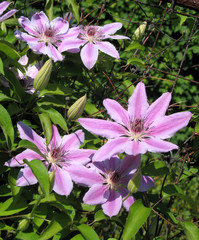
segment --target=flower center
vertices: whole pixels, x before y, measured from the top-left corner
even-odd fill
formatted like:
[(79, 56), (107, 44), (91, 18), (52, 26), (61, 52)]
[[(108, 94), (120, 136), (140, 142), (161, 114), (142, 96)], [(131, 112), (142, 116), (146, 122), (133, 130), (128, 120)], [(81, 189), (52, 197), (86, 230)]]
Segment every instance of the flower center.
[(83, 40), (84, 40), (92, 42), (96, 41), (100, 41), (101, 33), (101, 31), (97, 28), (99, 27), (93, 26), (88, 26), (84, 27), (84, 28), (80, 30), (80, 33), (78, 37)]
[(109, 172), (106, 177), (106, 182), (110, 187), (114, 187), (114, 186), (118, 185), (118, 182), (119, 184), (121, 178), (120, 174), (116, 171), (112, 171), (114, 172)]
[(46, 27), (44, 32), (40, 33), (41, 38), (44, 42), (49, 43), (55, 43), (57, 39), (56, 38), (56, 30), (50, 26), (48, 27)]
[(59, 146), (60, 147), (54, 147), (49, 151), (48, 152), (46, 156), (47, 159), (50, 164), (62, 165), (65, 161), (66, 163), (66, 158), (67, 152), (65, 151)]
[(96, 30), (94, 27), (89, 27), (86, 33), (87, 33), (88, 36), (91, 37), (95, 36)]
[(145, 123), (144, 119), (138, 118), (139, 119), (135, 119), (131, 124), (129, 132), (129, 136), (133, 139), (131, 140), (141, 140), (142, 138), (145, 134), (145, 129), (144, 125)]

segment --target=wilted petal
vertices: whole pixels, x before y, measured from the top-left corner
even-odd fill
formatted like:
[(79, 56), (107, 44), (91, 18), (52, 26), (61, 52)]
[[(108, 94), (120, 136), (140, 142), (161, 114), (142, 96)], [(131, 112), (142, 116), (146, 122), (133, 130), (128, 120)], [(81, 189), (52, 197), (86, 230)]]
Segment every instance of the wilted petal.
[(67, 21), (60, 17), (58, 17), (54, 19), (50, 22), (50, 26), (55, 29), (56, 29), (56, 33), (59, 34), (64, 34), (68, 31), (69, 25)]
[(116, 192), (112, 187), (109, 191), (110, 193), (108, 200), (102, 205), (103, 212), (110, 217), (111, 217), (118, 214), (121, 208), (122, 204), (122, 198), (120, 194), (121, 193)]
[(63, 169), (57, 166), (55, 170), (55, 180), (53, 190), (58, 194), (68, 196), (72, 190), (73, 186), (73, 184), (70, 175)]
[(120, 125), (115, 122), (105, 120), (88, 118), (79, 118), (78, 120), (81, 125), (87, 130), (94, 134), (104, 137), (109, 138), (115, 138), (126, 134), (126, 129)]
[(111, 118), (122, 125), (127, 126), (129, 125), (129, 117), (128, 113), (117, 101), (110, 99), (105, 99), (103, 102), (103, 104), (107, 110), (108, 114), (112, 117)]
[(147, 111), (147, 116), (145, 124), (146, 127), (154, 121), (154, 120), (159, 118), (165, 115), (166, 112), (170, 102), (171, 98), (171, 94), (168, 92), (163, 94), (162, 94), (157, 100), (150, 105)]
[(62, 140), (62, 144), (63, 148), (65, 151), (75, 149), (77, 149), (83, 144), (84, 140), (84, 134), (82, 130), (79, 130), (74, 133), (67, 135), (63, 136)]
[(26, 125), (22, 122), (18, 122), (17, 125), (18, 130), (20, 134), (20, 137), (21, 139), (25, 139), (30, 141), (36, 145), (42, 152), (45, 152), (46, 148), (45, 140), (41, 137), (33, 130), (28, 126)]
[(66, 170), (70, 175), (72, 179), (74, 182), (83, 186), (89, 186), (87, 187), (94, 185), (94, 184), (98, 184), (102, 185), (103, 183), (103, 177), (95, 171), (93, 170), (95, 169), (85, 167), (81, 165), (71, 165), (67, 167)]
[(154, 182), (153, 178), (152, 178), (148, 176), (142, 176), (142, 179), (140, 187), (138, 191), (142, 192), (149, 191), (147, 190), (154, 187)]
[(14, 157), (10, 160), (5, 163), (6, 166), (11, 167), (19, 167), (23, 166), (24, 162), (22, 161), (25, 159), (29, 161), (33, 160), (34, 159), (44, 160), (44, 158), (37, 153), (31, 150), (28, 149), (26, 150), (21, 153), (20, 153)]
[(110, 194), (108, 189), (107, 186), (100, 184), (96, 184), (92, 186), (85, 195), (83, 199), (84, 203), (91, 205), (102, 204), (107, 201), (108, 197), (109, 199), (109, 194)]
[(96, 42), (96, 45), (100, 51), (105, 53), (113, 57), (114, 58), (119, 59), (119, 54), (115, 47), (110, 43), (108, 42), (103, 41), (99, 42)]
[(24, 168), (20, 170), (18, 175), (17, 178), (16, 185), (19, 186), (23, 186), (32, 185), (37, 183), (37, 179), (36, 178), (29, 167), (24, 167)]
[(140, 83), (138, 83), (132, 95), (129, 99), (129, 101), (128, 112), (130, 116), (132, 121), (136, 119), (143, 118), (145, 117), (147, 109), (148, 109), (149, 105), (147, 99), (146, 91), (145, 86), (141, 81)]
[(93, 162), (98, 161), (103, 161), (110, 158), (114, 155), (116, 154), (123, 153), (125, 148), (125, 145), (128, 143), (129, 139), (125, 137), (120, 137), (120, 138), (108, 140), (108, 142), (99, 149), (95, 154), (93, 158)]
[(89, 42), (84, 46), (83, 47), (80, 54), (83, 64), (90, 70), (95, 64), (97, 60), (98, 56), (98, 49), (97, 45), (94, 44), (90, 42)]
[(126, 154), (131, 155), (143, 154), (146, 153), (147, 149), (147, 144), (143, 141), (138, 141), (132, 140), (134, 141), (128, 141), (125, 145), (125, 146), (124, 150)]
[(188, 123), (192, 115), (191, 112), (179, 112), (181, 113), (177, 113), (167, 116), (165, 116), (160, 119), (159, 119), (153, 123), (150, 127), (150, 136), (158, 137), (162, 139), (170, 138), (171, 137), (179, 130), (185, 127)]
[(122, 28), (122, 23), (118, 22), (113, 23), (107, 24), (102, 27), (101, 27), (100, 31), (101, 29), (102, 34), (108, 35), (113, 34), (121, 28)]
[(130, 173), (135, 170), (139, 167), (141, 162), (140, 161), (140, 154), (135, 156), (133, 155), (125, 155), (125, 156), (122, 161), (121, 164), (119, 171), (122, 176), (128, 175)]
[(150, 138), (149, 139), (145, 139), (144, 141), (147, 145), (147, 147), (148, 151), (155, 152), (166, 152), (176, 149), (178, 149), (178, 146), (174, 144), (163, 140), (158, 139), (154, 139)]

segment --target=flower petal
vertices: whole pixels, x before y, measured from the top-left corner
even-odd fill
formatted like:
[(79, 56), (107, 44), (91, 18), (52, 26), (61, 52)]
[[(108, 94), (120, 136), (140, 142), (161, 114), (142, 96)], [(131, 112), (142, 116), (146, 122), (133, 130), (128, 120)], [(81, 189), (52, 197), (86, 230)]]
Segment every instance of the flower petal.
[(95, 45), (91, 42), (89, 42), (84, 46), (83, 47), (80, 54), (83, 64), (90, 70), (95, 64), (97, 60), (98, 56), (98, 49), (97, 45)]
[(18, 122), (17, 125), (18, 130), (20, 134), (20, 138), (23, 139), (29, 140), (30, 141), (36, 145), (40, 150), (43, 154), (46, 150), (46, 147), (45, 140), (41, 137), (33, 130), (28, 126), (26, 125), (22, 122)]
[(52, 44), (48, 44), (48, 46), (46, 48), (47, 51), (46, 52), (47, 55), (54, 60), (54, 62), (58, 61), (62, 61), (64, 59), (64, 55), (63, 57), (62, 55)]
[(120, 125), (115, 122), (100, 119), (84, 118), (79, 118), (78, 120), (81, 125), (87, 130), (94, 134), (104, 137), (109, 138), (115, 138), (126, 134), (126, 131), (124, 127)]
[(136, 119), (144, 118), (146, 114), (146, 112), (149, 106), (147, 99), (146, 91), (145, 86), (141, 81), (140, 83), (138, 83), (132, 95), (129, 99), (129, 101), (128, 112), (130, 116), (132, 121)]
[(99, 184), (103, 185), (103, 177), (94, 170), (95, 169), (84, 167), (86, 166), (78, 165), (71, 165), (64, 169), (69, 173), (71, 177), (74, 182), (83, 186), (87, 186), (89, 187), (95, 184)]
[(117, 101), (110, 99), (105, 99), (103, 102), (104, 107), (106, 108), (108, 113), (114, 121), (115, 121), (123, 125), (128, 127), (129, 125), (129, 117), (128, 113)]
[(4, 1), (0, 3), (0, 15), (6, 10), (11, 3), (7, 1)]
[(188, 123), (192, 115), (191, 112), (186, 111), (188, 112), (183, 112), (172, 114), (168, 116), (165, 116), (159, 119), (156, 120), (158, 121), (154, 121), (152, 125), (150, 127), (149, 131), (150, 136), (158, 137), (162, 139), (170, 138), (171, 137), (179, 130), (185, 127)]
[(37, 153), (31, 150), (28, 149), (20, 153), (5, 163), (6, 166), (11, 167), (20, 167), (24, 164), (23, 160), (25, 159), (29, 161), (33, 160), (34, 159), (44, 160), (44, 158)]
[(155, 152), (166, 152), (170, 151), (174, 149), (178, 149), (178, 146), (172, 143), (158, 139), (152, 138), (148, 138), (150, 139), (145, 139), (144, 141), (147, 145), (147, 147), (148, 151)]
[(132, 140), (134, 141), (128, 141), (125, 145), (124, 152), (129, 155), (133, 155), (142, 154), (146, 153), (147, 149), (147, 144), (143, 141), (138, 141)]
[(118, 22), (113, 23), (107, 24), (102, 27), (101, 28), (100, 30), (102, 34), (103, 36), (103, 34), (108, 35), (113, 34), (121, 28), (122, 28), (122, 23)]
[(153, 178), (152, 178), (148, 176), (142, 176), (142, 179), (140, 187), (138, 191), (142, 192), (149, 191), (147, 190), (154, 187), (154, 182)]
[(68, 152), (66, 158), (67, 156), (67, 161), (70, 161), (71, 164), (86, 164), (91, 161), (92, 156), (93, 156), (96, 151), (97, 150), (87, 149), (73, 149)]
[(147, 111), (147, 117), (145, 123), (145, 125), (146, 127), (151, 124), (154, 120), (159, 118), (165, 115), (167, 109), (169, 105), (171, 99), (171, 95), (168, 91), (167, 93), (162, 94), (157, 100), (150, 105)]
[(63, 136), (62, 141), (62, 146), (65, 151), (71, 150), (73, 149), (77, 149), (83, 144), (84, 140), (84, 134), (82, 130), (79, 130), (74, 133), (67, 135)]
[(63, 34), (67, 33), (69, 27), (69, 23), (67, 21), (60, 17), (58, 17), (54, 19), (50, 22), (50, 26), (54, 29), (56, 29), (56, 34)]
[(38, 182), (36, 178), (29, 167), (26, 167), (22, 168), (19, 172), (19, 173), (17, 177), (16, 185), (19, 186), (24, 186), (36, 184)]
[(70, 176), (67, 172), (66, 170), (59, 168), (61, 167), (56, 166), (55, 173), (55, 180), (54, 184), (53, 189), (57, 194), (68, 196), (71, 192), (73, 187), (73, 184)]
[(119, 171), (122, 176), (123, 176), (127, 175), (133, 171), (136, 171), (137, 169), (140, 165), (141, 164), (140, 159), (140, 154), (135, 156), (131, 155), (125, 155), (125, 156), (122, 161), (120, 167)]
[(110, 194), (108, 199), (102, 206), (103, 212), (110, 217), (111, 217), (118, 214), (121, 208), (122, 204), (122, 198), (120, 194), (121, 193), (119, 193), (112, 188), (109, 190)]
[(28, 45), (32, 44), (33, 43), (37, 43), (38, 45), (39, 38), (35, 37), (32, 36), (27, 34), (28, 33), (24, 33), (18, 30), (17, 29), (14, 33), (15, 37), (20, 40), (23, 41), (27, 41)]
[(85, 41), (83, 40), (77, 39), (67, 38), (64, 40), (63, 41), (58, 48), (59, 51), (62, 52), (72, 49), (74, 49), (75, 47), (75, 49), (80, 47), (81, 46), (85, 44)]
[[(124, 202), (123, 200), (123, 205), (128, 212), (130, 207), (135, 201), (135, 200), (133, 196), (129, 196)], [(123, 199), (124, 200), (128, 194), (129, 193), (127, 189), (120, 187), (118, 187), (118, 190), (121, 195)]]
[(39, 37), (39, 34), (36, 30), (36, 25), (31, 22), (28, 18), (21, 16), (18, 20), (19, 24), (23, 27), (25, 31), (34, 36)]
[(119, 59), (119, 54), (115, 47), (110, 43), (108, 42), (102, 41), (104, 42), (100, 41), (102, 42), (96, 42), (96, 45), (101, 52), (105, 52), (104, 53), (109, 55), (113, 57), (114, 58)]
[(84, 203), (91, 205), (102, 204), (107, 201), (108, 197), (109, 199), (109, 194), (110, 194), (108, 189), (105, 185), (99, 184), (94, 184), (88, 191), (85, 195), (83, 199)]
[(48, 29), (49, 25), (50, 27), (48, 17), (46, 15), (42, 10), (40, 13), (34, 13), (36, 14), (32, 15), (31, 20), (32, 25), (36, 27), (36, 28), (39, 33), (43, 33), (47, 27)]
[(16, 13), (16, 12), (19, 10), (13, 9), (7, 12), (7, 13), (0, 17), (0, 22), (1, 22), (7, 19)]
[(93, 162), (103, 161), (110, 158), (114, 155), (116, 154), (123, 153), (125, 148), (125, 146), (129, 141), (129, 139), (125, 137), (120, 137), (120, 138), (108, 140), (108, 142), (99, 149), (95, 154), (93, 158)]
[(52, 136), (51, 140), (49, 144), (51, 149), (54, 147), (57, 147), (61, 145), (61, 142), (62, 140), (58, 131), (57, 127), (53, 124), (52, 127)]

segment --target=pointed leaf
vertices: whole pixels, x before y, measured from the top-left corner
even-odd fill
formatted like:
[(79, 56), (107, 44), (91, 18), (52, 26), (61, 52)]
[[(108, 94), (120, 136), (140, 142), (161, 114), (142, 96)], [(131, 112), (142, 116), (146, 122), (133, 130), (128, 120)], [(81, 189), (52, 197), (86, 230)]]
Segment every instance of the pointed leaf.
[(180, 224), (182, 227), (187, 237), (187, 240), (198, 240), (199, 236), (199, 228), (196, 228), (198, 227), (194, 224), (190, 222), (181, 222), (181, 224)]
[(86, 240), (100, 240), (96, 232), (89, 226), (85, 224), (84, 224), (77, 226), (78, 229), (84, 237), (85, 239)]
[(46, 87), (46, 88), (41, 91), (40, 92), (39, 97), (47, 95), (60, 95), (67, 96), (72, 94), (73, 92), (73, 90), (71, 88), (63, 86), (64, 85), (52, 84), (49, 83)]
[(0, 40), (0, 51), (1, 51), (5, 54), (6, 54), (7, 57), (12, 59), (15, 60), (19, 59), (20, 57), (20, 56), (16, 50), (15, 50), (14, 46), (6, 41)]
[(48, 114), (44, 112), (45, 113), (39, 114), (40, 122), (41, 122), (44, 133), (44, 134), (46, 141), (46, 146), (48, 146), (52, 137), (52, 125)]

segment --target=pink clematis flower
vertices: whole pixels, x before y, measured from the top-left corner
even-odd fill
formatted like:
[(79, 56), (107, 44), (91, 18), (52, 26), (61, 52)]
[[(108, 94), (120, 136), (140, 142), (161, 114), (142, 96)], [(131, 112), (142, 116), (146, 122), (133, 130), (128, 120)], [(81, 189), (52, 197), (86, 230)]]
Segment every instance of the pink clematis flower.
[[(91, 168), (87, 169), (86, 168), (79, 171), (73, 168), (69, 170), (73, 177), (74, 181), (78, 184), (90, 187), (90, 188), (83, 198), (84, 203), (91, 205), (101, 204), (104, 213), (110, 217), (118, 214), (122, 205), (122, 203), (128, 212), (130, 206), (134, 203), (134, 199), (132, 195), (127, 197), (128, 193), (127, 186), (129, 181), (133, 176), (140, 165), (140, 155), (132, 156), (126, 155), (122, 162), (116, 155), (102, 162), (97, 162), (90, 164)], [(147, 176), (142, 176), (142, 179), (139, 191), (146, 191), (150, 188), (154, 187), (154, 182), (152, 178)]]
[(174, 144), (163, 140), (171, 137), (180, 129), (186, 127), (192, 115), (189, 111), (172, 114), (168, 116), (164, 116), (169, 105), (171, 98), (171, 94), (168, 92), (163, 94), (154, 102), (149, 107), (146, 94), (145, 86), (141, 81), (136, 87), (128, 102), (128, 110), (125, 110), (117, 101), (110, 99), (105, 99), (103, 103), (108, 112), (108, 113), (115, 122), (111, 121), (97, 119), (81, 118), (78, 120), (83, 127), (92, 133), (109, 139), (107, 143), (98, 150), (93, 158), (93, 161), (101, 161), (105, 160), (105, 156), (108, 157), (124, 152), (130, 155), (144, 154), (146, 151), (157, 152), (167, 152), (179, 148)]
[(83, 45), (80, 55), (84, 65), (90, 70), (95, 64), (97, 60), (98, 56), (98, 52), (99, 50), (109, 55), (114, 58), (119, 59), (119, 54), (115, 47), (110, 43), (106, 41), (101, 41), (108, 38), (115, 39), (129, 39), (128, 37), (117, 35), (112, 35), (122, 27), (122, 24), (118, 22), (115, 23), (107, 24), (103, 27), (99, 26), (83, 26), (79, 27), (79, 34), (77, 38), (75, 39), (66, 39), (60, 44), (59, 48), (58, 48), (60, 52), (66, 51), (72, 48), (78, 48)]
[(31, 17), (31, 21), (27, 18), (22, 16), (18, 20), (20, 24), (29, 34), (18, 31), (20, 30), (15, 31), (15, 37), (22, 41), (26, 41), (30, 48), (36, 53), (41, 53), (47, 55), (55, 61), (62, 61), (64, 57), (61, 54), (57, 49), (61, 42), (66, 38), (72, 39), (77, 36), (79, 32), (77, 27), (69, 29), (69, 25), (67, 21), (60, 17), (55, 18), (50, 23), (47, 17), (43, 11), (39, 12), (41, 13), (36, 13)]
[(80, 166), (89, 162), (91, 155), (96, 151), (87, 149), (78, 149), (84, 140), (84, 133), (80, 130), (79, 130), (72, 134), (66, 135), (61, 138), (58, 131), (56, 126), (53, 124), (53, 133), (52, 138), (48, 146), (46, 146), (45, 139), (41, 137), (34, 131), (28, 126), (21, 122), (18, 122), (17, 126), (20, 134), (21, 139), (25, 139), (30, 141), (35, 144), (44, 156), (42, 156), (35, 152), (29, 149), (26, 150), (17, 155), (4, 164), (7, 166), (12, 167), (23, 167), (19, 172), (17, 179), (17, 186), (24, 186), (38, 183), (36, 178), (29, 167), (23, 163), (23, 159), (30, 161), (34, 159), (38, 159), (42, 161), (50, 172), (55, 171), (55, 179), (53, 189), (57, 194), (68, 196), (72, 190), (73, 186), (72, 179), (68, 170), (72, 166)]
[(0, 4), (0, 15), (2, 15), (1, 18), (0, 16), (0, 22), (2, 22), (10, 17), (16, 13), (18, 11), (15, 9), (13, 9), (9, 11), (5, 14), (3, 15), (2, 16), (3, 12), (8, 8), (8, 7), (11, 3), (12, 2), (4, 1), (1, 3)]

